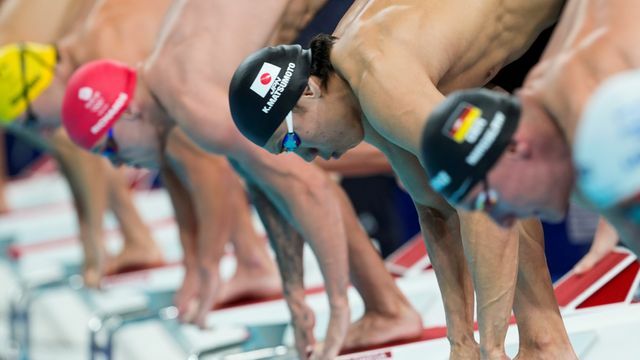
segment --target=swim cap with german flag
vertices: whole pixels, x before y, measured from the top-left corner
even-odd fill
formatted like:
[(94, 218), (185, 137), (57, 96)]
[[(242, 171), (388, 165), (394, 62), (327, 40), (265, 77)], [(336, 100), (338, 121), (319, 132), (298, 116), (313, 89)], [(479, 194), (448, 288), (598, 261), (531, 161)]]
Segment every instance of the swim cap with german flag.
[(455, 92), (448, 96), (429, 116), (423, 133), (421, 147), (422, 160), (430, 179), (430, 186), (448, 199), (451, 203), (456, 204), (480, 181), (484, 179), (508, 146), (518, 126), (520, 114), (520, 103), (515, 97), (485, 89), (474, 89)]
[(286, 116), (294, 107), (303, 93), (310, 75), (311, 59), (311, 51), (303, 49), (298, 45), (279, 45), (281, 46), (263, 48), (246, 58), (236, 70), (230, 83), (229, 98), (231, 113), (236, 126), (246, 137), (259, 146), (264, 146), (267, 141), (284, 120)]
[(89, 150), (101, 139), (116, 122), (127, 108), (134, 95), (136, 83), (136, 70), (122, 63), (110, 60), (100, 60), (87, 63), (78, 69), (69, 79), (63, 101), (62, 114), (62, 122), (71, 139), (80, 146)]
[(53, 80), (57, 63), (57, 52), (55, 46), (27, 42), (7, 45), (0, 48), (0, 95), (0, 123), (9, 124), (27, 109), (28, 103), (33, 101), (44, 91), (49, 87)]

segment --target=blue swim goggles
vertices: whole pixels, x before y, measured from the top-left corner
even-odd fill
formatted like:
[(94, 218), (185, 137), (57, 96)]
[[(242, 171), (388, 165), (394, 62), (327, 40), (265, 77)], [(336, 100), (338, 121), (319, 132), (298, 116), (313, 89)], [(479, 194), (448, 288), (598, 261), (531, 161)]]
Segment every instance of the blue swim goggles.
[(282, 152), (292, 152), (296, 150), (300, 146), (301, 142), (300, 138), (297, 133), (295, 133), (293, 129), (292, 114), (293, 113), (289, 112), (286, 117), (286, 122), (288, 131), (285, 135), (282, 142)]
[(114, 159), (117, 155), (118, 151), (118, 146), (114, 138), (113, 133), (113, 127), (108, 130), (107, 134), (107, 138), (104, 147), (99, 152), (99, 154), (109, 159), (110, 160)]

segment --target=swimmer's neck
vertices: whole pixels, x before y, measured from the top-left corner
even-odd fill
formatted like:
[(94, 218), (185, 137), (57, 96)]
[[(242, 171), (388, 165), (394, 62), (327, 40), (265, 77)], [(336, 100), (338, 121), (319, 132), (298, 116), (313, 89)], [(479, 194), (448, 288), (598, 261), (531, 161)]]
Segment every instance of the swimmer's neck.
[(58, 61), (55, 70), (55, 77), (60, 79), (65, 85), (74, 72), (81, 64), (74, 64), (71, 48), (66, 42), (61, 42), (63, 43), (55, 44), (57, 52)]
[(337, 103), (344, 104), (350, 108), (352, 117), (360, 119), (360, 121), (366, 121), (361, 104), (357, 95), (353, 90), (349, 82), (338, 72), (334, 71), (329, 77), (325, 91), (326, 91), (326, 96), (330, 99), (326, 100), (331, 103)]

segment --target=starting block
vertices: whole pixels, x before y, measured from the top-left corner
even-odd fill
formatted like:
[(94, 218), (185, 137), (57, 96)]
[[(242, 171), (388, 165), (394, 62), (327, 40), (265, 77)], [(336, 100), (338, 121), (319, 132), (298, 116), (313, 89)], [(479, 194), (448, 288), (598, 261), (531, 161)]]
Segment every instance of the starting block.
[[(622, 248), (616, 248), (587, 273), (580, 275), (570, 273), (558, 281), (554, 288), (574, 350), (580, 359), (601, 359), (603, 354), (609, 354), (613, 358), (632, 358), (631, 354), (637, 354), (640, 350), (640, 345), (634, 337), (640, 324), (640, 304), (633, 304), (632, 300), (640, 281), (640, 263), (630, 251)], [(432, 359), (447, 359), (449, 355), (449, 346), (446, 336), (446, 326), (425, 328), (421, 338), (416, 340), (399, 342), (348, 354), (341, 354), (340, 360), (417, 359), (424, 359), (426, 353)], [(506, 343), (506, 351), (509, 356), (515, 356), (518, 349), (517, 327), (512, 323), (507, 334)]]
[(389, 256), (387, 258), (385, 262), (387, 269), (395, 276), (403, 276), (415, 274), (431, 268), (431, 265), (424, 240), (421, 234), (418, 233), (406, 243)]
[(630, 304), (640, 281), (640, 264), (635, 255), (628, 250), (620, 247), (614, 250), (594, 266), (592, 270), (587, 273), (579, 275), (570, 272), (558, 281), (555, 286), (555, 292), (561, 311), (565, 314), (581, 309), (603, 305), (620, 304)]

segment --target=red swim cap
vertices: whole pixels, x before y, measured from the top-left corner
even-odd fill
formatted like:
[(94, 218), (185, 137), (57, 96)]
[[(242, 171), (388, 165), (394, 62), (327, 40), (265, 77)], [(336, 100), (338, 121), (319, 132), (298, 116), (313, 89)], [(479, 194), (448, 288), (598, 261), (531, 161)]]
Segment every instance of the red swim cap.
[(107, 132), (116, 122), (127, 108), (134, 94), (136, 83), (136, 70), (125, 64), (109, 60), (101, 60), (87, 63), (78, 69), (69, 80), (67, 86), (62, 108), (62, 122), (71, 139), (78, 145), (86, 149), (91, 149)]

